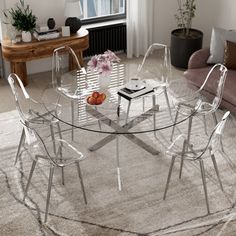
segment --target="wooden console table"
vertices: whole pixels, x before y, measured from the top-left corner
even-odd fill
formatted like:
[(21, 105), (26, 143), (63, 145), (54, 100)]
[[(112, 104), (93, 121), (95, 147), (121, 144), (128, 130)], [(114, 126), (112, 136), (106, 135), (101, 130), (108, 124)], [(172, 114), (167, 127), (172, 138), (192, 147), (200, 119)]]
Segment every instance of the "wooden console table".
[(25, 87), (28, 83), (26, 61), (31, 61), (31, 60), (43, 58), (52, 56), (54, 49), (63, 46), (70, 46), (75, 52), (79, 58), (79, 62), (83, 65), (83, 51), (89, 47), (89, 35), (86, 29), (81, 28), (77, 33), (72, 35), (68, 37), (61, 37), (54, 39), (39, 41), (35, 39), (29, 43), (13, 43), (9, 40), (2, 40), (2, 52), (3, 58), (9, 61), (11, 66), (11, 72), (17, 74), (21, 79)]

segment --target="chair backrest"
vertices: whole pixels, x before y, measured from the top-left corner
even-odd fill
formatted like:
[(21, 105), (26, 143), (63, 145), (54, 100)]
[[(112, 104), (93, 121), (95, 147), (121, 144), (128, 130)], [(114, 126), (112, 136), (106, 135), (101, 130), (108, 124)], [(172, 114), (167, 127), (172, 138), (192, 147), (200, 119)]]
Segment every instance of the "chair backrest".
[(230, 113), (228, 110), (223, 116), (222, 118), (214, 128), (210, 136), (209, 137), (208, 141), (205, 147), (202, 152), (198, 158), (202, 156), (206, 151), (206, 150), (210, 148), (210, 150), (214, 153), (220, 150), (222, 146), (221, 140), (225, 125), (226, 122), (230, 114)]
[(170, 51), (167, 45), (157, 43), (153, 43), (155, 44), (150, 45), (146, 52), (142, 62), (139, 66), (138, 69), (137, 73), (137, 77), (139, 77), (142, 79), (151, 79), (158, 80), (158, 81), (166, 83), (170, 79), (172, 75), (170, 57)]
[(27, 120), (26, 112), (27, 113), (28, 113), (30, 108), (30, 97), (25, 88), (21, 80), (16, 74), (12, 73), (8, 76), (8, 82), (9, 84), (15, 100), (16, 108), (22, 120)]
[(53, 87), (67, 96), (72, 98), (76, 96), (78, 91), (79, 84), (79, 80), (81, 73), (86, 75), (86, 72), (84, 68), (80, 65), (78, 58), (73, 50), (73, 49), (68, 46), (64, 46), (62, 47), (56, 48), (53, 53), (52, 64), (52, 83)]
[[(55, 158), (52, 158), (56, 156), (55, 155), (53, 148), (52, 141), (50, 140), (46, 140), (48, 141), (46, 144), (45, 140), (47, 139), (41, 137), (41, 135), (34, 128), (30, 127), (28, 123), (23, 120), (21, 120), (24, 130), (26, 139), (24, 140), (26, 141), (25, 145), (27, 145), (26, 148), (27, 153), (31, 156), (31, 158), (40, 162), (44, 164), (51, 164), (55, 166), (58, 165)], [(60, 159), (59, 152), (60, 151), (59, 147), (57, 147), (58, 153), (58, 159)]]
[(84, 159), (83, 154), (74, 146), (65, 140), (58, 137), (53, 140), (51, 139), (50, 135), (46, 134), (47, 131), (44, 129), (38, 129), (34, 128), (27, 123), (23, 120), (21, 120), (24, 129), (25, 135), (25, 142), (24, 144), (25, 150), (32, 159), (37, 161), (44, 165), (48, 165), (58, 167), (62, 167), (66, 166), (75, 161)]
[(216, 111), (218, 108), (221, 102), (223, 94), (225, 81), (227, 76), (227, 68), (223, 65), (219, 63), (217, 64), (215, 64), (208, 73), (204, 82), (198, 91), (204, 94), (204, 89), (212, 94), (213, 94), (212, 99), (208, 99), (208, 100), (211, 105), (211, 111)]

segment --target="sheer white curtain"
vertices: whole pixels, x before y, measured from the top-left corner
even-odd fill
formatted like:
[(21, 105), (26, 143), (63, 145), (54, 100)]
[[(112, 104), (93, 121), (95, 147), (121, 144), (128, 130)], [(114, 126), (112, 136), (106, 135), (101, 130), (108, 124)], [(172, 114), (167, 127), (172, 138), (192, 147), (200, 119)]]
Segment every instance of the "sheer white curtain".
[(133, 55), (137, 57), (141, 55), (144, 55), (148, 47), (152, 42), (153, 38), (153, 28), (154, 6), (154, 0), (127, 0), (127, 55), (130, 59)]

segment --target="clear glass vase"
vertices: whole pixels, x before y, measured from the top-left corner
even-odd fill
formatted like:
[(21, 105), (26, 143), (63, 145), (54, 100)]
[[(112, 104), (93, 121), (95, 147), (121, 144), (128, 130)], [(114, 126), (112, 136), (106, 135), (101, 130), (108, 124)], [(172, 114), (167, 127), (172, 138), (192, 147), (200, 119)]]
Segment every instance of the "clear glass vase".
[(101, 91), (105, 91), (109, 89), (108, 88), (110, 84), (110, 75), (106, 75), (100, 74), (98, 76), (98, 81), (99, 87)]

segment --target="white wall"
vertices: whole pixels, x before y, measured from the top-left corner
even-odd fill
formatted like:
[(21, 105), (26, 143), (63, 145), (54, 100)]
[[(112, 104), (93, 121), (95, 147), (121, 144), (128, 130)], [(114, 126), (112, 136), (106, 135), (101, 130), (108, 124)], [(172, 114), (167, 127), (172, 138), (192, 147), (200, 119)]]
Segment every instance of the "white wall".
[(158, 42), (163, 43), (169, 45), (171, 32), (176, 26), (174, 15), (176, 11), (177, 7), (177, 2), (172, 0), (156, 0), (154, 3), (154, 33), (153, 31), (154, 42)]
[(219, 27), (218, 22), (218, 17), (220, 13), (221, 9), (221, 3), (226, 1), (228, 0), (196, 0), (197, 4), (196, 5), (197, 8), (196, 12), (196, 16), (193, 20), (193, 28), (195, 28), (200, 29), (203, 33), (204, 34), (203, 41), (203, 47), (209, 46), (210, 42), (211, 33), (212, 27), (217, 26)]
[(235, 12), (236, 6), (236, 1), (234, 0), (218, 0), (218, 6), (220, 10), (218, 12), (217, 22), (217, 26), (220, 27), (228, 29), (236, 29), (236, 16)]
[[(236, 1), (234, 0), (196, 0), (197, 6), (196, 16), (193, 21), (193, 28), (199, 29), (204, 32), (204, 37), (203, 46), (208, 46), (210, 42), (211, 30), (213, 26), (223, 27), (231, 29), (236, 29), (236, 13), (235, 15)], [(154, 15), (154, 31), (153, 33), (154, 41), (164, 43), (169, 45), (170, 41), (170, 35), (172, 30), (176, 28), (176, 21), (174, 16), (177, 11), (177, 0), (155, 0)], [(64, 4), (65, 0), (25, 0), (25, 3), (28, 3), (33, 11), (33, 12), (38, 18), (38, 23), (42, 24), (46, 22), (49, 17), (53, 17), (55, 20), (58, 26), (64, 25), (65, 18), (63, 14), (64, 12)], [(27, 62), (28, 73), (34, 73), (47, 70), (50, 70), (51, 60), (49, 59), (42, 59), (37, 61)], [(6, 9), (11, 7), (20, 0), (0, 0), (0, 2), (5, 1)]]

